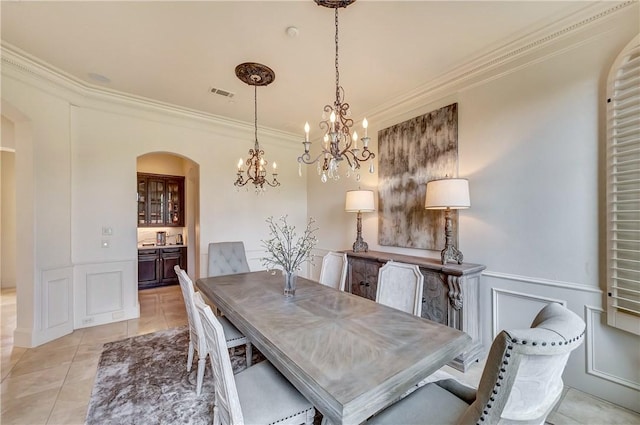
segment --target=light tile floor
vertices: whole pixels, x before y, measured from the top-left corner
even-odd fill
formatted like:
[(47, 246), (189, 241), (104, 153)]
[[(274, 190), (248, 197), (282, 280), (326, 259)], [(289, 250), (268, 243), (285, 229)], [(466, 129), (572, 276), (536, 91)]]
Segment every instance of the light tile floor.
[[(26, 349), (13, 346), (13, 332), (16, 322), (16, 306), (15, 291), (3, 290), (0, 297), (1, 319), (1, 410), (0, 423), (4, 425), (15, 424), (83, 424), (103, 343), (187, 324), (186, 314), (179, 286), (143, 290), (139, 292), (141, 318), (77, 330), (68, 335), (33, 349)], [(591, 424), (640, 424), (640, 415), (567, 387), (561, 402), (547, 420), (554, 425)], [(479, 380), (483, 365), (477, 364), (464, 374), (447, 367), (446, 370), (468, 383), (475, 386)]]

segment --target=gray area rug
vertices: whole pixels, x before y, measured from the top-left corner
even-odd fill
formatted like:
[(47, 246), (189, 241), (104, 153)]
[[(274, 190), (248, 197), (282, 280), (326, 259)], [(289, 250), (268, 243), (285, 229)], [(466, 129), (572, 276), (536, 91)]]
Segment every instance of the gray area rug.
[[(187, 327), (162, 331), (105, 344), (102, 352), (88, 409), (86, 425), (124, 424), (192, 424), (196, 425), (212, 423), (213, 400), (214, 394), (211, 366), (208, 360), (201, 395), (196, 397), (197, 355), (190, 373), (186, 371), (187, 352), (189, 339)], [(245, 346), (229, 349), (234, 374), (246, 368)], [(265, 359), (262, 355), (254, 346), (253, 357), (254, 364)]]

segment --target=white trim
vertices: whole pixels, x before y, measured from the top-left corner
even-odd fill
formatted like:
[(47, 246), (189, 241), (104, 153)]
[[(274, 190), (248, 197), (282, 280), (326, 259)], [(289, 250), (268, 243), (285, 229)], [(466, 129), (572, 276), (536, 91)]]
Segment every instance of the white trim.
[(10, 152), (14, 153), (16, 152), (15, 148), (1, 147), (0, 145), (0, 151), (5, 152)]
[(628, 387), (637, 391), (640, 391), (640, 382), (634, 382), (627, 379), (598, 370), (595, 366), (595, 345), (596, 343), (593, 330), (594, 330), (594, 315), (596, 314), (601, 315), (606, 312), (602, 308), (585, 305), (586, 331), (586, 358), (587, 374), (595, 376), (614, 383)]
[[(53, 90), (49, 87), (43, 90), (60, 97), (67, 98), (72, 98), (71, 102), (76, 106), (114, 112), (110, 105), (137, 109), (134, 114), (147, 113), (161, 113), (177, 119), (195, 120), (208, 126), (212, 125), (219, 131), (226, 129), (254, 133), (254, 123), (241, 121), (135, 95), (89, 84), (31, 55), (3, 40), (0, 43), (1, 50), (2, 74), (10, 75), (27, 84), (33, 85), (33, 78), (55, 87), (59, 91)], [(275, 143), (280, 146), (291, 147), (291, 141), (300, 141), (300, 135), (272, 128), (259, 126), (262, 137), (273, 139), (269, 143)], [(67, 95), (61, 94), (59, 90), (68, 91)], [(25, 82), (25, 75), (30, 79)], [(109, 106), (102, 104), (107, 101)]]
[[(447, 89), (453, 85), (470, 79), (544, 47), (601, 21), (637, 3), (635, 0), (628, 0), (622, 3), (611, 5), (606, 2), (599, 2), (565, 19), (553, 23), (540, 30), (506, 43), (440, 76), (435, 78), (413, 90), (365, 112), (367, 116), (372, 118), (391, 115), (399, 107), (406, 109), (407, 105), (421, 103), (425, 98), (435, 96), (437, 92)], [(3, 65), (10, 65), (23, 72), (29, 73), (83, 97), (80, 101), (90, 102), (97, 100), (110, 101), (116, 104), (138, 107), (148, 111), (162, 112), (177, 117), (185, 117), (213, 123), (223, 126), (254, 130), (251, 123), (239, 121), (138, 96), (86, 83), (6, 42), (0, 41)], [(292, 133), (269, 128), (261, 128), (261, 132), (276, 139), (281, 138), (299, 140), (299, 135)], [(7, 67), (3, 66), (3, 74)]]
[[(508, 63), (548, 46), (550, 43), (559, 41), (591, 25), (598, 23), (614, 14), (619, 13), (624, 9), (637, 3), (633, 0), (628, 1), (611, 6), (605, 3), (597, 4), (571, 16), (565, 20), (551, 24), (541, 30), (529, 35), (505, 44), (485, 54), (439, 76), (411, 91), (395, 98), (366, 112), (366, 116), (378, 121), (385, 120), (396, 120), (393, 111), (401, 109), (405, 113), (408, 105), (423, 105), (427, 99), (431, 102), (438, 97), (438, 93), (451, 92), (452, 87), (465, 81), (469, 81)], [(571, 46), (584, 43), (584, 40), (577, 43), (570, 42)]]
[(492, 339), (495, 338), (499, 331), (497, 327), (499, 312), (499, 295), (505, 295), (513, 297), (541, 302), (548, 304), (553, 302), (558, 303), (566, 307), (566, 300), (540, 296), (532, 294), (507, 290), (496, 288), (491, 288), (492, 300)]
[(604, 294), (602, 289), (576, 283), (552, 280), (541, 278), (518, 275), (484, 270), (482, 275), (499, 279), (517, 281), (526, 283), (542, 285), (566, 289), (599, 294)]

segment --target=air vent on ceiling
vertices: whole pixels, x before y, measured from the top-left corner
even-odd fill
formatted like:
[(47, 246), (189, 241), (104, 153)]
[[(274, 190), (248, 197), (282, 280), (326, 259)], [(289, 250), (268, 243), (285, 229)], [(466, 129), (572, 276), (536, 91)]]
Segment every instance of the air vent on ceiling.
[(211, 87), (210, 90), (211, 93), (229, 98), (233, 98), (235, 94), (231, 92), (213, 87)]

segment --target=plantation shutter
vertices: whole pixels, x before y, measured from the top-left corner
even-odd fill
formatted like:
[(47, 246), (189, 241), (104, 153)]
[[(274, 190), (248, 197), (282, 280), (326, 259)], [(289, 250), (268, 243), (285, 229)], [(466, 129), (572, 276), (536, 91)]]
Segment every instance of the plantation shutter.
[(640, 34), (626, 47), (617, 58), (610, 72), (608, 81), (607, 118), (607, 239), (607, 267), (608, 303), (607, 316), (609, 325), (640, 335)]

